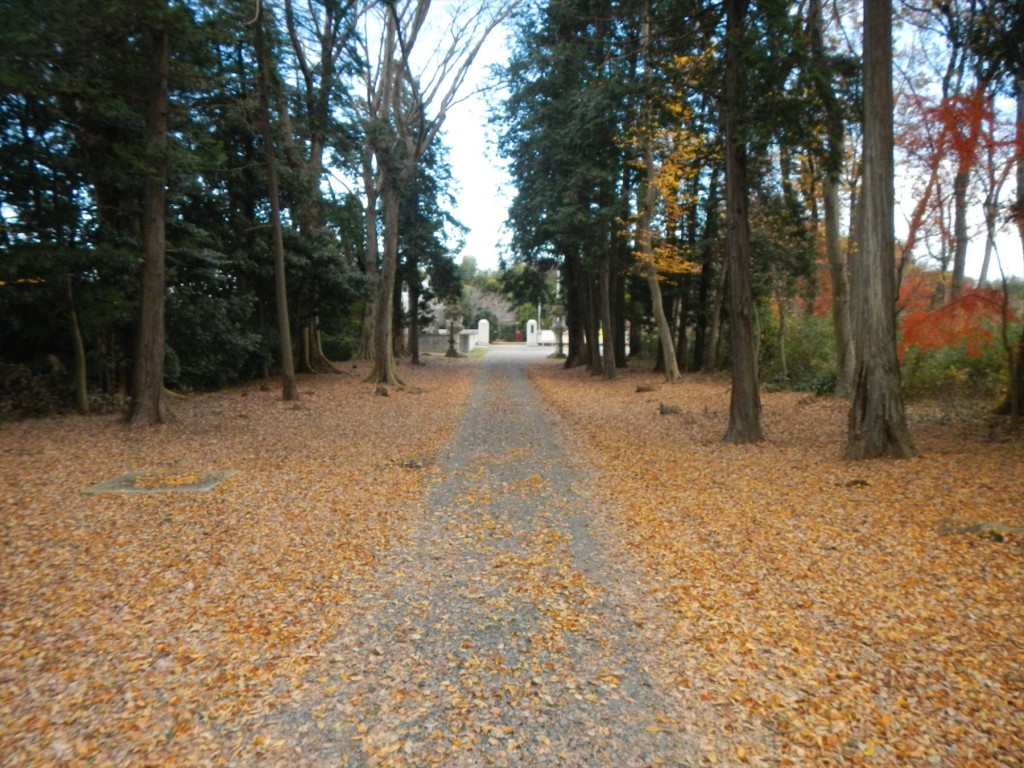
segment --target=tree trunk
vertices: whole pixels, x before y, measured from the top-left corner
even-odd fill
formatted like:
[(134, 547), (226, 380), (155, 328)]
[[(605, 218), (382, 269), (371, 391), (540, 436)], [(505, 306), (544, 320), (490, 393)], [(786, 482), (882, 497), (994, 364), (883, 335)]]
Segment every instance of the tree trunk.
[(676, 333), (676, 345), (675, 356), (679, 370), (686, 370), (689, 354), (689, 344), (687, 320), (688, 315), (690, 291), (691, 275), (685, 275), (680, 284), (680, 296), (677, 303), (678, 308), (676, 322), (670, 323)]
[(628, 329), (629, 347), (629, 358), (635, 358), (641, 353), (642, 341), (642, 326), (638, 319), (635, 315), (630, 318)]
[(836, 394), (846, 398), (851, 394), (854, 366), (854, 352), (850, 313), (849, 277), (845, 258), (841, 247), (840, 230), (839, 192), (840, 180), (838, 172), (828, 171), (824, 179), (823, 202), (825, 225), (825, 245), (832, 287), (832, 318), (837, 358)]
[(998, 207), (994, 190), (986, 198), (983, 208), (986, 235), (982, 265), (980, 271), (978, 281), (979, 286), (983, 286), (987, 283), (992, 254), (994, 250), (997, 229)]
[(603, 360), (603, 375), (606, 380), (613, 380), (617, 378), (615, 344), (615, 327), (611, 307), (610, 282), (611, 284), (610, 254), (606, 254), (603, 260), (600, 272), (600, 302), (601, 322), (603, 329), (602, 338)]
[(408, 351), (413, 365), (421, 365), (420, 356), (419, 337), (420, 333), (419, 316), (419, 305), (421, 290), (419, 271), (417, 267), (409, 284), (409, 301), (410, 307), (409, 330)]
[(338, 371), (334, 364), (327, 358), (322, 345), (322, 334), (318, 315), (315, 315), (303, 323), (303, 334), (308, 340), (308, 347), (304, 352), (304, 356), (309, 373), (323, 374), (337, 373)]
[(779, 330), (779, 338), (778, 349), (780, 368), (780, 374), (784, 380), (788, 380), (787, 350), (786, 352), (787, 314), (787, 298), (778, 287), (778, 282), (776, 282), (776, 301), (778, 308)]
[(1010, 314), (1011, 295), (1005, 272), (1002, 273), (1001, 335), (1006, 357), (1010, 380), (1006, 397), (1001, 405), (994, 412), (998, 414), (1010, 414), (1010, 431), (1015, 432), (1019, 429), (1024, 401), (1024, 330), (1023, 328), (1015, 345), (1011, 339)]
[[(131, 404), (127, 420), (132, 426), (165, 423), (170, 417), (164, 394), (165, 335), (166, 182), (167, 166), (166, 160), (170, 47), (169, 31), (162, 26), (149, 32), (152, 37), (152, 89), (149, 93), (146, 130), (147, 168), (144, 184), (143, 239), (144, 259), (141, 272), (140, 310), (133, 366)], [(158, 5), (161, 12), (167, 9), (162, 1)]]
[(338, 372), (334, 365), (327, 358), (323, 350), (321, 335), (318, 316), (314, 316), (301, 324), (300, 336), (302, 343), (301, 356), (302, 368), (305, 372), (317, 374), (332, 373)]
[(1015, 356), (1011, 351), (1009, 362), (1012, 372), (1006, 405), (1010, 418), (1009, 428), (1012, 433), (1019, 430), (1021, 417), (1024, 413), (1024, 331), (1022, 331), (1017, 343)]
[(718, 273), (711, 308), (711, 321), (703, 370), (707, 372), (712, 372), (718, 369), (718, 351), (721, 332), (722, 312), (725, 300), (725, 283), (728, 271), (728, 263), (722, 265)]
[(894, 265), (895, 250), (894, 221), (892, 50), (892, 0), (865, 0), (864, 19), (864, 110), (863, 190), (861, 196), (862, 237), (859, 256), (853, 263), (853, 311), (856, 362), (845, 455), (850, 459), (866, 459), (880, 457), (908, 458), (918, 455), (906, 424), (895, 338), (894, 304), (895, 296)]
[(730, 290), (731, 391), (729, 424), (724, 440), (734, 443), (753, 443), (762, 441), (761, 409), (754, 338), (754, 312), (751, 281), (751, 256), (747, 194), (746, 147), (740, 136), (740, 114), (746, 80), (740, 49), (749, 0), (726, 0), (727, 29), (724, 107), (726, 143), (727, 252)]
[[(653, 264), (653, 255), (651, 251), (650, 218), (645, 210), (644, 219), (640, 226), (647, 228), (646, 235), (641, 235), (641, 250), (646, 261), (645, 273), (652, 300), (652, 308), (658, 332), (662, 369), (667, 381), (674, 382), (679, 380), (680, 376), (671, 329), (664, 305), (660, 282)], [(652, 197), (653, 184), (649, 185), (645, 197)], [(654, 202), (650, 200), (652, 209)]]
[[(1024, 73), (1020, 73), (1016, 83), (1017, 112), (1016, 133), (1016, 163), (1017, 195), (1014, 216), (1024, 252)], [(1010, 358), (1011, 374), (1007, 399), (1011, 415), (1011, 429), (1015, 431), (1019, 428), (1020, 418), (1024, 409), (1024, 329), (1022, 329), (1016, 350), (1016, 359)], [(1007, 287), (1004, 274), (1004, 307), (1005, 307)], [(1007, 322), (1004, 316), (1004, 329)]]
[(299, 364), (299, 370), (309, 373), (314, 372), (311, 355), (311, 348), (312, 344), (311, 337), (311, 328), (309, 324), (304, 323), (300, 325), (299, 337), (300, 341)]
[(657, 176), (654, 157), (654, 141), (657, 128), (654, 121), (652, 101), (654, 97), (652, 81), (652, 64), (650, 60), (650, 3), (646, 3), (641, 24), (641, 48), (643, 63), (643, 82), (644, 88), (640, 129), (643, 133), (643, 160), (644, 170), (639, 197), (638, 247), (643, 271), (649, 289), (659, 342), (659, 356), (654, 368), (655, 372), (662, 372), (668, 382), (677, 382), (680, 377), (669, 320), (666, 314), (653, 249), (653, 232), (654, 210), (658, 199)]
[(367, 379), (368, 382), (393, 386), (404, 386), (395, 373), (393, 334), (393, 298), (397, 269), (398, 229), (401, 196), (400, 185), (386, 174), (383, 185), (384, 221), (384, 247), (380, 280), (376, 300), (377, 311), (374, 323), (373, 369)]
[(1022, 245), (1024, 251), (1024, 73), (1020, 73), (1016, 82), (1016, 168), (1017, 196), (1013, 214)]
[(697, 305), (695, 309), (693, 352), (692, 360), (688, 370), (697, 371), (703, 368), (707, 353), (707, 345), (709, 326), (708, 317), (710, 313), (711, 279), (711, 266), (710, 249), (705, 248), (705, 257), (702, 260), (700, 275), (698, 279), (697, 294)]
[[(844, 130), (842, 113), (832, 82), (821, 80), (819, 84), (819, 91), (826, 115), (827, 147), (822, 184), (823, 191), (824, 242), (832, 287), (832, 317), (837, 359), (836, 394), (847, 398), (851, 391), (854, 366), (853, 340), (850, 327), (849, 284), (847, 265), (841, 246), (840, 221), (840, 194), (842, 165), (844, 156)], [(818, 67), (826, 67), (821, 0), (811, 0), (808, 7), (808, 24), (813, 55)]]
[(319, 362), (322, 367), (322, 372), (329, 373), (337, 373), (339, 372), (335, 365), (328, 359), (324, 351), (322, 341), (322, 333), (319, 320), (319, 316), (314, 316), (313, 321), (313, 341), (314, 347), (313, 351), (315, 359)]
[(652, 298), (652, 306), (658, 332), (662, 369), (667, 382), (677, 382), (681, 377), (675, 352), (675, 347), (671, 329), (664, 307), (660, 282), (657, 273), (651, 263), (646, 266), (646, 275), (649, 288)]
[(257, 63), (259, 74), (260, 119), (266, 166), (269, 203), (270, 207), (277, 313), (279, 333), (282, 376), (282, 398), (286, 401), (298, 401), (299, 397), (296, 380), (287, 299), (285, 260), (276, 159), (270, 120), (269, 93), (269, 81), (262, 29), (263, 19), (257, 19), (255, 35)]
[[(698, 284), (698, 304), (696, 310), (693, 360), (691, 370), (712, 370), (705, 363), (709, 360), (711, 341), (711, 316), (717, 317), (721, 301), (721, 284), (717, 280), (714, 284), (717, 291), (711, 292), (714, 273), (714, 250), (711, 245), (715, 237), (717, 217), (714, 212), (717, 206), (717, 184), (718, 174), (712, 170), (708, 185), (707, 202), (705, 206), (705, 216), (700, 277)], [(717, 327), (713, 336), (717, 342)]]
[(584, 294), (586, 303), (586, 333), (588, 360), (588, 368), (591, 375), (603, 375), (603, 368), (602, 348), (600, 340), (602, 336), (600, 326), (600, 302), (598, 286), (591, 276), (587, 276)]
[(587, 313), (586, 304), (583, 294), (583, 284), (578, 256), (571, 254), (564, 254), (565, 279), (568, 344), (565, 368), (571, 368), (586, 364), (589, 356), (586, 350), (586, 321)]
[(616, 367), (621, 369), (628, 368), (627, 355), (627, 328), (625, 308), (626, 304), (626, 281), (619, 265), (628, 264), (630, 256), (629, 240), (624, 237), (619, 237), (619, 253), (610, 275), (610, 305), (614, 330), (613, 336)]
[[(647, 132), (643, 150), (644, 173), (639, 226), (639, 244), (640, 256), (644, 263), (644, 272), (651, 295), (653, 312), (658, 332), (662, 373), (668, 382), (677, 382), (680, 377), (670, 325), (664, 309), (662, 291), (654, 261), (652, 228), (655, 208), (658, 196), (656, 181), (657, 172), (654, 163), (654, 126), (649, 107), (645, 105), (642, 129)], [(642, 24), (642, 44), (645, 60), (645, 79), (649, 78), (650, 64), (647, 60), (649, 44), (649, 22), (645, 19)]]
[[(840, 225), (840, 195), (841, 179), (840, 168), (838, 164), (826, 170), (823, 181), (823, 205), (825, 246), (832, 288), (832, 319), (837, 359), (836, 395), (847, 397), (851, 394), (854, 366), (854, 351), (850, 312), (850, 292), (848, 266), (841, 244)], [(844, 142), (841, 121), (837, 114), (837, 125), (830, 128), (829, 135), (830, 152), (838, 163), (842, 161)]]
[(398, 279), (396, 263), (396, 271), (395, 286), (392, 301), (392, 352), (395, 359), (401, 358), (407, 354), (406, 345), (406, 337), (403, 332), (404, 322), (401, 293), (401, 284)]
[(75, 364), (74, 383), (75, 400), (77, 412), (84, 415), (89, 413), (89, 406), (87, 380), (87, 361), (86, 352), (75, 305), (71, 274), (65, 276), (66, 294), (68, 300), (69, 322), (72, 338)]
[(965, 277), (966, 257), (968, 242), (967, 217), (967, 195), (970, 172), (970, 168), (963, 168), (957, 171), (954, 181), (954, 249), (953, 266), (950, 293), (950, 299), (956, 299), (962, 289)]
[[(377, 226), (378, 222), (377, 206), (378, 202), (377, 184), (368, 158), (364, 163), (363, 177), (366, 202), (364, 211), (366, 240), (363, 263), (364, 272), (369, 279), (379, 278), (379, 250)], [(359, 359), (372, 359), (374, 355), (374, 331), (377, 311), (376, 298), (366, 299), (363, 309), (362, 327), (359, 345), (355, 357)]]
[[(289, 113), (289, 103), (280, 78), (275, 78), (275, 94), (282, 126), (284, 156), (296, 180), (297, 191), (293, 215), (300, 231), (310, 237), (323, 232), (321, 183), (332, 112), (337, 107), (335, 95), (337, 68), (353, 30), (346, 17), (355, 4), (350, 0), (344, 3), (320, 2), (320, 11), (311, 15), (304, 33), (299, 31), (293, 0), (284, 0), (285, 22), (299, 76), (297, 80), (304, 96), (301, 101), (304, 112), (298, 126), (304, 133), (303, 140), (296, 141), (297, 131)], [(312, 373), (337, 373), (336, 369), (323, 353), (319, 319), (315, 317), (303, 325), (302, 337), (308, 340), (308, 370)], [(307, 315), (309, 308), (299, 307), (299, 316)], [(307, 52), (307, 44), (313, 44), (313, 53)]]

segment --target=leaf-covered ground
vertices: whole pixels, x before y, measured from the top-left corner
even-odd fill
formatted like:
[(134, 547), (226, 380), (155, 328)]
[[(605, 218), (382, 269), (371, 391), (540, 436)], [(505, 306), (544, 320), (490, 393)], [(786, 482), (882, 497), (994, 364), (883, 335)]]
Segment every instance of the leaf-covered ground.
[[(637, 385), (658, 385), (658, 376), (633, 372), (610, 384), (547, 361), (530, 365), (531, 379), (571, 444), (586, 481), (570, 505), (556, 470), (526, 464), (533, 452), (558, 450), (535, 435), (493, 446), (502, 467), (451, 444), (481, 363), (433, 359), (427, 367), (402, 371), (419, 389), (375, 397), (361, 374), (303, 379), (298, 408), (256, 385), (176, 402), (177, 423), (129, 432), (112, 417), (47, 419), (0, 426), (0, 754), (4, 765), (595, 765), (742, 765), (1015, 766), (1024, 764), (1024, 549), (1010, 532), (951, 533), (977, 523), (1024, 526), (1024, 445), (973, 419), (946, 419), (935, 409), (912, 409), (912, 430), (924, 457), (909, 462), (842, 462), (845, 403), (793, 394), (765, 394), (766, 444), (741, 448), (722, 444), (728, 405), (727, 381), (697, 378), (642, 394)], [(209, 493), (82, 494), (90, 486), (132, 470), (148, 484), (193, 482), (200, 472), (240, 470)], [(495, 420), (474, 422), (482, 434), (521, 414), (501, 380), (480, 380)], [(662, 402), (680, 411), (660, 416)]]
[[(300, 379), (301, 406), (281, 401), (279, 387), (234, 389), (173, 402), (177, 422), (151, 429), (128, 431), (114, 416), (34, 420), (0, 426), (0, 760), (3, 765), (247, 765), (269, 745), (261, 729), (268, 713), (285, 709), (326, 641), (346, 623), (353, 579), (374, 567), (393, 544), (398, 525), (421, 494), (432, 456), (450, 437), (471, 383), (471, 363), (437, 361), (413, 373), (419, 393), (395, 391), (383, 398), (362, 382), (365, 366), (342, 375)], [(200, 472), (228, 469), (240, 471), (208, 493), (83, 495), (85, 489), (131, 470), (171, 480)]]
[[(767, 443), (754, 447), (723, 444), (729, 398), (727, 380), (692, 379), (661, 387), (658, 376), (634, 371), (611, 383), (597, 384), (582, 371), (566, 372), (546, 367), (536, 369), (534, 381), (570, 424), (579, 448), (602, 476), (602, 491), (636, 557), (646, 566), (646, 591), (664, 607), (663, 668), (678, 684), (716, 707), (718, 723), (705, 737), (702, 759), (710, 764), (1024, 766), (1024, 549), (1019, 535), (990, 532), (950, 534), (979, 523), (1024, 527), (1024, 442), (1003, 438), (982, 419), (950, 418), (937, 409), (911, 408), (912, 431), (924, 457), (909, 461), (848, 462), (841, 460), (847, 405), (842, 401), (790, 393), (765, 394), (763, 402)], [(677, 414), (661, 415), (661, 403), (679, 408)]]

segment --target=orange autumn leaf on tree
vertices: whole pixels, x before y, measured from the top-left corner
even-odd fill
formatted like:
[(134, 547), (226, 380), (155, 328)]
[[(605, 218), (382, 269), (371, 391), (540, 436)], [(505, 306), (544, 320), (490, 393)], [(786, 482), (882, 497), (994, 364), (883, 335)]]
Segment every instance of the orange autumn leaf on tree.
[[(898, 346), (898, 352), (902, 361), (909, 348), (925, 351), (948, 347), (962, 348), (971, 357), (979, 356), (991, 344), (1003, 318), (1003, 297), (999, 292), (989, 288), (969, 288), (940, 308), (918, 307), (919, 302), (912, 302), (914, 308), (902, 315), (901, 323), (901, 336)], [(1011, 309), (1008, 318), (1011, 322), (1016, 322), (1016, 317)]]
[(947, 158), (955, 162), (957, 168), (969, 168), (975, 165), (978, 152), (984, 142), (994, 140), (984, 134), (984, 125), (994, 123), (993, 109), (984, 91), (978, 87), (967, 93), (952, 94), (937, 101), (918, 95), (903, 95), (908, 107), (908, 114), (917, 114), (917, 122), (908, 124), (900, 137), (902, 148), (923, 166), (936, 168)]

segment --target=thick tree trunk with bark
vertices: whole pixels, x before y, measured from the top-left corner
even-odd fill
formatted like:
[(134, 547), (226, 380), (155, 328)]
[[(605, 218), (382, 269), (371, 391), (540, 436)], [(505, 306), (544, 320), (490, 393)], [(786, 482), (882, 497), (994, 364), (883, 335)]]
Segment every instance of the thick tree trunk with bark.
[(603, 375), (603, 367), (602, 348), (599, 340), (601, 336), (600, 331), (600, 301), (598, 284), (592, 279), (588, 278), (585, 283), (584, 294), (586, 305), (585, 311), (586, 323), (586, 350), (588, 357), (588, 370), (593, 375)]
[(165, 28), (151, 29), (153, 78), (148, 104), (146, 135), (148, 169), (144, 185), (143, 236), (144, 259), (141, 272), (141, 297), (132, 378), (131, 402), (128, 419), (130, 425), (151, 425), (166, 422), (170, 417), (164, 394), (165, 334), (166, 183), (167, 167), (166, 160), (170, 47), (169, 31)]
[(861, 199), (861, 238), (859, 256), (853, 263), (852, 278), (856, 361), (845, 456), (850, 459), (865, 459), (881, 457), (907, 458), (918, 455), (907, 427), (896, 350), (894, 310), (895, 289), (894, 270), (895, 247), (894, 228), (893, 123), (891, 0), (866, 0), (864, 14), (864, 175)]
[(564, 254), (568, 346), (565, 368), (571, 368), (586, 364), (589, 358), (586, 348), (586, 320), (587, 314), (578, 255)]
[(338, 369), (334, 365), (327, 357), (323, 349), (320, 325), (318, 316), (314, 316), (302, 323), (300, 334), (302, 342), (302, 351), (301, 355), (302, 367), (305, 372), (318, 374), (333, 373), (338, 373)]
[(373, 369), (367, 378), (368, 382), (393, 386), (404, 386), (395, 371), (394, 347), (393, 342), (393, 298), (397, 271), (398, 225), (401, 199), (400, 184), (385, 173), (382, 196), (384, 212), (384, 248), (374, 324)]
[(749, 0), (726, 0), (727, 28), (725, 86), (726, 179), (727, 252), (730, 300), (730, 343), (732, 380), (729, 424), (724, 440), (734, 443), (753, 443), (762, 441), (761, 412), (754, 333), (754, 311), (751, 281), (751, 256), (747, 194), (746, 147), (740, 136), (740, 115), (746, 81), (744, 65), (739, 51)]

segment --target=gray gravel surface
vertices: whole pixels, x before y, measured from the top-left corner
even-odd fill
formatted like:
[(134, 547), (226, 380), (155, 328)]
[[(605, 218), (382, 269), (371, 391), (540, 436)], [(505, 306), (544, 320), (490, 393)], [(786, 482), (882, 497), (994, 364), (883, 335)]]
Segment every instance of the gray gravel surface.
[(449, 446), (439, 457), (426, 506), (400, 544), (386, 555), (372, 582), (361, 585), (351, 624), (330, 649), (334, 669), (326, 695), (284, 714), (281, 725), (304, 730), (303, 751), (290, 760), (319, 765), (572, 766), (689, 766), (693, 753), (693, 719), (686, 716), (682, 699), (664, 678), (664, 660), (649, 621), (653, 606), (647, 605), (623, 545), (588, 492), (594, 478), (572, 460), (557, 419), (536, 396), (524, 369), (551, 354), (549, 349), (495, 348), (482, 359), (471, 399)]

